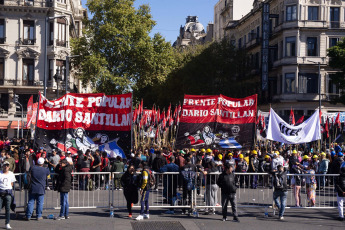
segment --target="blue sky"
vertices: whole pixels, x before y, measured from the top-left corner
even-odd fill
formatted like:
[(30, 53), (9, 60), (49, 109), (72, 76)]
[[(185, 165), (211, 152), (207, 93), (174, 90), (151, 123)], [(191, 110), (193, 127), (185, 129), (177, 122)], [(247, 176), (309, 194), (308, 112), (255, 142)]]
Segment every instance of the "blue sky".
[[(150, 6), (152, 15), (157, 24), (153, 29), (151, 36), (155, 33), (160, 33), (167, 41), (174, 42), (179, 34), (179, 30), (180, 26), (185, 24), (185, 20), (187, 16), (198, 16), (199, 20), (203, 25), (206, 31), (208, 22), (213, 22), (214, 14), (214, 6), (219, 0), (173, 0), (175, 1), (167, 0), (136, 0), (135, 7), (143, 4), (147, 4)], [(240, 6), (238, 9), (234, 9), (234, 14), (243, 15), (247, 13), (251, 8), (253, 0), (233, 0), (237, 1)], [(81, 0), (85, 8), (86, 0)]]

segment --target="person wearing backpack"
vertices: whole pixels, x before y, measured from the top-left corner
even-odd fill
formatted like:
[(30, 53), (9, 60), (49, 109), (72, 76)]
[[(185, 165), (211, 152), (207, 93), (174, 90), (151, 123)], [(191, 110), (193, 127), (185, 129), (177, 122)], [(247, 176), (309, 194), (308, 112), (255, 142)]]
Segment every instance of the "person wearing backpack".
[[(188, 156), (186, 159), (186, 163), (181, 169), (181, 175), (183, 179), (183, 205), (190, 205), (192, 201), (192, 192), (194, 189), (196, 177), (197, 174), (196, 173), (197, 169), (195, 165), (191, 164), (191, 160)], [(188, 214), (193, 210), (190, 210), (186, 212), (186, 210), (184, 207), (182, 210), (182, 214)]]
[(121, 187), (121, 183), (120, 183), (122, 175), (122, 172), (124, 172), (124, 163), (122, 162), (122, 158), (119, 156), (117, 156), (115, 162), (114, 162), (112, 167), (111, 172), (116, 172), (116, 174), (114, 174), (114, 188), (118, 190), (122, 190)]
[(277, 171), (272, 171), (273, 177), (273, 183), (274, 187), (273, 198), (276, 206), (278, 207), (279, 211), (279, 220), (283, 220), (284, 218), (283, 216), (284, 214), (287, 201), (288, 190), (287, 181), (287, 173), (284, 169), (284, 165), (278, 165), (277, 167)]
[(141, 199), (140, 200), (141, 207), (140, 214), (136, 219), (137, 220), (149, 219), (149, 196), (151, 187), (154, 185), (154, 181), (152, 172), (147, 165), (147, 162), (142, 161), (141, 166), (142, 170), (139, 182)]

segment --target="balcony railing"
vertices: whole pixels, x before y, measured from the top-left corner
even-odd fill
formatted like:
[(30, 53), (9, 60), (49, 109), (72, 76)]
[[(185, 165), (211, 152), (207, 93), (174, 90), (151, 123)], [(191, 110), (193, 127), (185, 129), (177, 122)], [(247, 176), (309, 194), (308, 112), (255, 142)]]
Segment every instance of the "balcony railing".
[(43, 85), (43, 81), (39, 81), (25, 80), (8, 80), (0, 79), (0, 86), (41, 86)]
[(67, 41), (63, 40), (56, 39), (56, 46), (68, 47), (67, 46)]
[(21, 42), (22, 45), (34, 45), (36, 43), (36, 39), (22, 39)]
[(340, 28), (340, 22), (338, 21), (331, 21), (330, 24), (330, 28)]

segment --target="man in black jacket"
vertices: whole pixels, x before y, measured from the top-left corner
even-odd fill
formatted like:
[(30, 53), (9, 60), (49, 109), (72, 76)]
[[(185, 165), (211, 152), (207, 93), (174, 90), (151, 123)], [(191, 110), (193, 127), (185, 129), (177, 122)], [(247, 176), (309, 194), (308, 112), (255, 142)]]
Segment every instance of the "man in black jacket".
[[(168, 163), (167, 162), (166, 158), (163, 156), (163, 152), (158, 151), (157, 154), (157, 155), (153, 161), (152, 166), (152, 170), (156, 172), (159, 172), (160, 168), (161, 168)], [(162, 180), (162, 176), (163, 175), (157, 174), (155, 182), (155, 188), (152, 188), (157, 191), (158, 191), (158, 185), (160, 180)]]
[(283, 165), (278, 165), (277, 169), (279, 170), (277, 172), (273, 172), (273, 183), (274, 187), (273, 198), (276, 206), (278, 207), (279, 211), (279, 220), (283, 220), (284, 219), (283, 215), (284, 215), (285, 208), (287, 201), (288, 188), (287, 183), (287, 173), (284, 169)]
[(55, 219), (58, 220), (69, 219), (69, 211), (68, 194), (71, 188), (72, 178), (72, 166), (68, 163), (66, 159), (62, 159), (64, 160), (61, 160), (60, 164), (56, 166), (55, 170), (58, 175), (58, 179), (57, 186), (58, 192), (60, 192), (60, 206), (61, 204), (60, 215)]
[(339, 218), (337, 218), (341, 221), (344, 221), (344, 217), (343, 208), (345, 193), (345, 164), (342, 164), (340, 170), (340, 175), (336, 180), (335, 186), (337, 193), (337, 199), (339, 215)]
[(239, 222), (238, 216), (237, 214), (237, 210), (236, 193), (237, 187), (234, 173), (233, 172), (233, 167), (230, 163), (226, 163), (224, 166), (224, 170), (222, 174), (221, 173), (218, 179), (217, 184), (221, 189), (222, 209), (223, 221), (227, 221), (227, 210), (228, 202), (230, 201), (232, 208), (233, 216), (233, 221), (235, 222)]

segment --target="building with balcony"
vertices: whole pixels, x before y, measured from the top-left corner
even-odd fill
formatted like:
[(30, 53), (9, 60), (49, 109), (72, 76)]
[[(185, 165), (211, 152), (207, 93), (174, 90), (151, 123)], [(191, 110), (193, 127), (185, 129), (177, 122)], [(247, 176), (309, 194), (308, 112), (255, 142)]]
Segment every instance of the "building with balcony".
[[(330, 68), (328, 64), (327, 49), (337, 44), (338, 40), (345, 37), (345, 1), (337, 0), (255, 0), (252, 11), (239, 20), (229, 20), (223, 31), (224, 36), (238, 48), (245, 50), (249, 57), (248, 59), (254, 69), (253, 74), (259, 79), (261, 78), (263, 57), (268, 60), (268, 91), (258, 92), (265, 100), (265, 104), (260, 106), (262, 110), (269, 111), (269, 104), (282, 115), (288, 115), (292, 107), (298, 115), (311, 115), (319, 105), (319, 86), (321, 90), (322, 113), (345, 111), (345, 106), (338, 104), (334, 105), (329, 102), (335, 97), (339, 97), (339, 87), (332, 82), (331, 77), (337, 70)], [(269, 15), (268, 32), (269, 50), (267, 56), (262, 55), (263, 4), (269, 4)], [(321, 86), (319, 84), (319, 74), (318, 63), (320, 63)]]
[[(19, 102), (23, 105), (24, 115), (24, 122), (26, 119), (27, 102), (32, 94), (34, 97), (34, 102), (38, 100), (38, 91), (43, 92), (44, 80), (47, 76), (47, 96), (50, 100), (56, 98), (58, 90), (60, 95), (65, 94), (65, 75), (64, 70), (66, 66), (66, 57), (71, 55), (70, 39), (73, 37), (81, 36), (82, 26), (82, 19), (88, 16), (86, 9), (82, 7), (80, 0), (0, 0), (0, 136), (17, 136), (18, 122), (21, 118), (21, 111), (14, 102), (14, 94), (19, 95)], [(74, 77), (73, 71), (70, 71), (67, 86), (68, 92), (85, 92), (88, 90), (82, 88), (81, 83), (78, 79)], [(57, 82), (53, 79), (58, 69), (63, 75), (58, 83), (59, 87), (57, 90)]]

